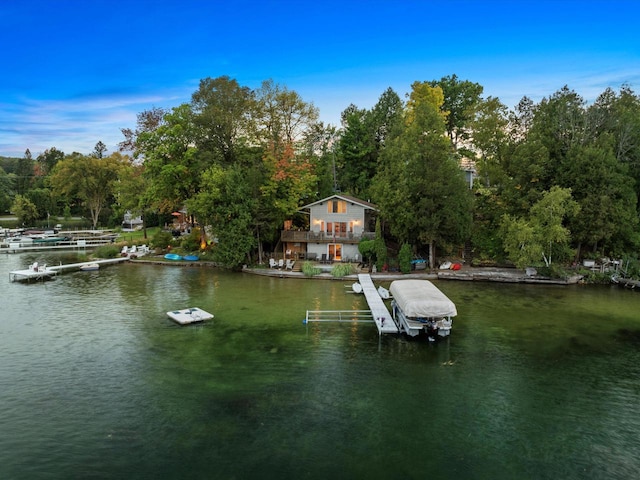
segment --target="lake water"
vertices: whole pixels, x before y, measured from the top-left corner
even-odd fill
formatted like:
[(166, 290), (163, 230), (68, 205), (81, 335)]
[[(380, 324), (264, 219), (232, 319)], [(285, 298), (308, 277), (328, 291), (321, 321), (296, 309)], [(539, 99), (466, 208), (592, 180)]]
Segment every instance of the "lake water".
[[(260, 277), (211, 269), (128, 264), (105, 267), (96, 272), (67, 272), (52, 281), (27, 284), (9, 282), (8, 271), (24, 268), (34, 260), (51, 264), (77, 262), (76, 255), (40, 254), (0, 255), (0, 454), (0, 479), (286, 479), (449, 479), (636, 479), (640, 472), (640, 293), (613, 287), (566, 287), (457, 282), (436, 283), (459, 307), (451, 338), (435, 344), (389, 336), (379, 338), (373, 324), (302, 324), (306, 309), (365, 309), (364, 297), (345, 293), (348, 282)], [(212, 322), (184, 327), (172, 323), (164, 312), (195, 305), (216, 315)]]

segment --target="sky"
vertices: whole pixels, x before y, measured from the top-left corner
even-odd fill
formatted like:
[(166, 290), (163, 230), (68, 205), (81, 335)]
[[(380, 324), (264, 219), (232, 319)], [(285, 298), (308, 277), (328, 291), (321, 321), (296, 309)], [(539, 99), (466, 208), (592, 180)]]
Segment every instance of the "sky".
[(297, 1), (139, 0), (0, 0), (0, 156), (22, 157), (28, 148), (34, 157), (52, 147), (67, 153), (91, 153), (99, 140), (107, 145), (107, 154), (117, 151), (123, 128), (136, 128), (136, 114), (157, 107), (169, 109), (189, 102), (201, 79), (226, 75), (252, 89), (269, 79), (301, 95), (302, 99), (318, 107), (322, 122), (340, 126), (340, 113), (351, 104), (371, 109), (389, 86), (403, 98), (414, 81), (433, 81), (451, 75), (483, 85), (483, 97), (495, 96), (512, 109), (525, 95), (537, 103), (567, 85), (590, 103), (608, 87), (618, 90), (625, 83), (640, 95), (640, 0), (484, 0)]

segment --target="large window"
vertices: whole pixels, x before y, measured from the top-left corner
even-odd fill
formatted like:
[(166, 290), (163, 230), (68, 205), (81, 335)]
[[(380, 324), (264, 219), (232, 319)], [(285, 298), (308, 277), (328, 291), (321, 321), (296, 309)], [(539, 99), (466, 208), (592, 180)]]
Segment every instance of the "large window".
[(328, 203), (328, 213), (346, 213), (347, 209), (347, 206), (346, 201), (342, 200), (329, 200)]

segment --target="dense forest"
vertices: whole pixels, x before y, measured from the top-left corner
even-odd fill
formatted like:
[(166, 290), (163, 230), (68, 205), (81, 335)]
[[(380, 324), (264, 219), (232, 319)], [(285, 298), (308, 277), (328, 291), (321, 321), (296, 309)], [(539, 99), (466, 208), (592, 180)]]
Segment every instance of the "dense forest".
[(125, 210), (142, 214), (148, 224), (164, 224), (175, 210), (184, 209), (202, 225), (210, 225), (216, 238), (215, 259), (231, 267), (258, 260), (260, 252), (274, 250), (285, 219), (303, 228), (306, 217), (298, 212), (299, 207), (339, 191), (375, 203), (385, 241), (393, 255), (401, 245), (408, 245), (415, 254), (454, 255), (464, 247), (477, 260), (507, 260), (519, 267), (564, 265), (586, 258), (635, 256), (640, 244), (638, 201), (640, 194), (640, 98), (626, 85), (618, 91), (607, 89), (591, 104), (567, 86), (535, 103), (525, 96), (513, 110), (494, 97), (483, 97), (483, 86), (453, 75), (432, 81), (414, 82), (404, 97), (388, 88), (370, 110), (349, 104), (342, 113), (340, 128), (320, 122), (317, 108), (284, 86), (266, 80), (258, 89), (247, 88), (228, 76), (202, 79), (190, 102), (168, 109), (153, 108), (138, 114), (135, 128), (124, 128), (120, 151), (109, 153), (100, 141), (90, 154), (66, 154), (53, 147), (33, 158), (28, 149), (23, 158), (0, 158), (0, 211), (15, 213), (21, 224), (33, 225), (50, 215), (84, 215), (96, 226), (118, 226)]

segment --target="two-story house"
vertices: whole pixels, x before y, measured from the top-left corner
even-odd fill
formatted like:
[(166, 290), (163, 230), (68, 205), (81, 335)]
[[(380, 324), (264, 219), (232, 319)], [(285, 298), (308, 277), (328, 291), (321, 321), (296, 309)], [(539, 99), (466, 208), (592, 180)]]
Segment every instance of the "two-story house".
[(375, 225), (373, 215), (377, 210), (375, 205), (348, 195), (336, 194), (300, 208), (309, 212), (309, 231), (299, 231), (293, 229), (287, 224), (281, 235), (281, 240), (287, 256), (302, 259), (320, 259), (324, 255), (334, 261), (359, 261), (361, 257), (358, 248), (358, 244), (362, 238), (373, 239), (375, 234)]

